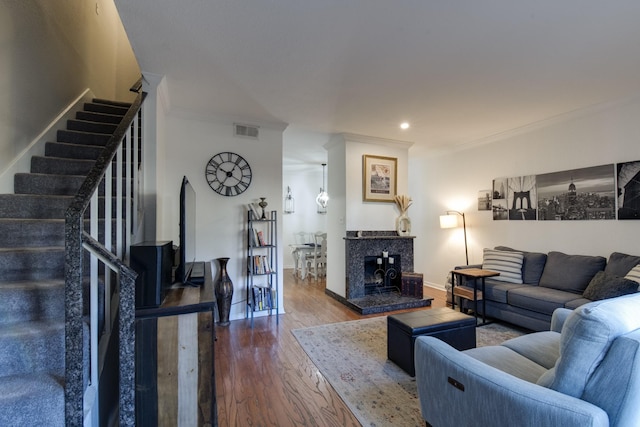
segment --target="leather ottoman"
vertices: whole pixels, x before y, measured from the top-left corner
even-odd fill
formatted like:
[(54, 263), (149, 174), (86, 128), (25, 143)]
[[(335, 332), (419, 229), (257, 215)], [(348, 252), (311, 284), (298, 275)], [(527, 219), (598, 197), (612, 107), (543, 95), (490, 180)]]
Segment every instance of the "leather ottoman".
[(460, 351), (476, 347), (476, 319), (472, 316), (444, 307), (409, 312), (391, 315), (387, 316), (387, 349), (388, 359), (394, 362), (411, 376), (415, 376), (414, 353), (415, 340), (417, 336), (427, 335), (439, 338)]

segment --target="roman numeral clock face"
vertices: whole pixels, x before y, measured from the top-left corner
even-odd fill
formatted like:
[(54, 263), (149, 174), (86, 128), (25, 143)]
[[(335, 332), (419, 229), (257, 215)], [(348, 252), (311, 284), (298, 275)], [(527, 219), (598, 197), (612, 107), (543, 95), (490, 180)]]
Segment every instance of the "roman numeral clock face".
[(210, 159), (206, 167), (205, 174), (209, 186), (217, 193), (224, 196), (235, 196), (244, 192), (250, 185), (252, 178), (252, 174), (251, 169), (247, 161), (241, 156), (237, 154), (229, 152), (223, 152), (215, 155)]

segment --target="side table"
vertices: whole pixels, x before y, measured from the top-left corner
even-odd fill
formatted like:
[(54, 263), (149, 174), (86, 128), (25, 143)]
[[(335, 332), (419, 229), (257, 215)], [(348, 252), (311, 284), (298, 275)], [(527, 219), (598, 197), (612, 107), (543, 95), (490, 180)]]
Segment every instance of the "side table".
[[(486, 302), (484, 297), (485, 287), (485, 279), (488, 277), (500, 276), (499, 272), (477, 268), (470, 268), (466, 269), (451, 270), (452, 278), (452, 309), (455, 309), (455, 297), (456, 295), (474, 302), (474, 313), (477, 323), (478, 313), (477, 306), (479, 298), (482, 301), (482, 321), (481, 325), (487, 324), (486, 319)], [(473, 279), (473, 287), (465, 286), (456, 286), (456, 275), (461, 279), (463, 277), (468, 280)], [(481, 278), (481, 290), (479, 294), (477, 280)]]

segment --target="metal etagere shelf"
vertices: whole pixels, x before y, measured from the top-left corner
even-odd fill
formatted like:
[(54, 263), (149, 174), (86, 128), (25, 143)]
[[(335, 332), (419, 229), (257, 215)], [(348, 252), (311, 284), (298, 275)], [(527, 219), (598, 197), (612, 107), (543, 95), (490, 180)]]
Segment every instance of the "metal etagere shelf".
[(275, 311), (276, 319), (278, 323), (278, 290), (277, 227), (277, 212), (273, 211), (259, 218), (253, 210), (247, 210), (247, 266), (246, 289), (246, 311), (245, 318), (251, 317), (251, 327), (253, 327), (254, 312), (268, 311), (270, 316)]

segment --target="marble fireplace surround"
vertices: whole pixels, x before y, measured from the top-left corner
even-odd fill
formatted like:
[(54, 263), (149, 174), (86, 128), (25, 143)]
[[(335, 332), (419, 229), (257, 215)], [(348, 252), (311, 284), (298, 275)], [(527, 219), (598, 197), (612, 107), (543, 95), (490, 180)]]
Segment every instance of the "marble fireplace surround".
[(396, 231), (347, 231), (345, 239), (346, 271), (346, 300), (361, 298), (365, 296), (365, 271), (364, 264), (365, 256), (382, 256), (382, 252), (386, 250), (390, 254), (399, 254), (401, 258), (401, 272), (413, 272), (414, 265), (413, 241), (416, 236), (398, 236)]

